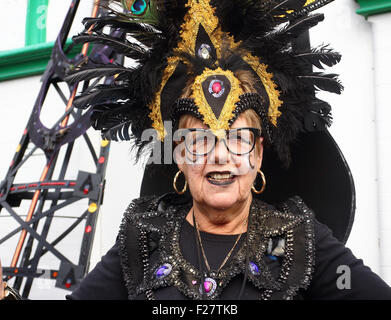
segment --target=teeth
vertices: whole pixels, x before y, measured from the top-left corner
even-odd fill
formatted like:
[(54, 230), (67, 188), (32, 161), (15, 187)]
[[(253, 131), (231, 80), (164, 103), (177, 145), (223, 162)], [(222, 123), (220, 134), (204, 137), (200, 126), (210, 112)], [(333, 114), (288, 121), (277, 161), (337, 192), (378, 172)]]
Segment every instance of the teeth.
[(234, 176), (229, 173), (213, 173), (209, 174), (209, 177), (213, 178), (211, 179), (219, 180), (228, 179), (233, 177)]

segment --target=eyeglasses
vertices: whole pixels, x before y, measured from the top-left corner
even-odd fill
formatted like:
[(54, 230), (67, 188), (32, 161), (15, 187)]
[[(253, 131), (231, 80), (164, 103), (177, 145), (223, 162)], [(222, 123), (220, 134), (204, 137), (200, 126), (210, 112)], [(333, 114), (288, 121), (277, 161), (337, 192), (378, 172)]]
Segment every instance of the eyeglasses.
[(181, 137), (184, 137), (185, 146), (187, 151), (193, 155), (198, 156), (203, 156), (208, 154), (215, 148), (217, 141), (222, 140), (230, 153), (237, 155), (242, 155), (250, 153), (254, 149), (256, 142), (256, 138), (261, 136), (261, 132), (259, 129), (248, 127), (243, 128), (237, 128), (224, 131), (222, 136), (216, 136), (210, 129), (192, 128), (178, 130)]

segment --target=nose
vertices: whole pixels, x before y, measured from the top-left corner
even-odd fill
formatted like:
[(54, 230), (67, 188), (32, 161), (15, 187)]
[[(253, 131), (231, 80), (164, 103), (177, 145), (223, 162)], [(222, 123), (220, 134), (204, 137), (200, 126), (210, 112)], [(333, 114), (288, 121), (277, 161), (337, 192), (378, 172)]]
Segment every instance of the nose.
[(211, 161), (212, 159), (213, 163), (220, 164), (226, 164), (229, 160), (229, 152), (226, 145), (225, 139), (218, 139), (212, 152), (211, 153)]

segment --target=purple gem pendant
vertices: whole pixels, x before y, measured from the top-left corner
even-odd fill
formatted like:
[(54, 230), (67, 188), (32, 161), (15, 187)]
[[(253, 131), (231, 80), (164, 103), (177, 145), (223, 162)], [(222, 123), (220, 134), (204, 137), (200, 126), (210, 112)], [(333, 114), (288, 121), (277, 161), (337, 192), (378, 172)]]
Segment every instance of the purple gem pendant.
[(212, 295), (215, 291), (217, 287), (217, 285), (216, 281), (212, 278), (208, 277), (209, 278), (205, 278), (204, 282), (201, 284), (200, 285), (200, 290), (199, 288), (200, 294), (203, 294), (204, 291), (207, 295), (208, 296)]

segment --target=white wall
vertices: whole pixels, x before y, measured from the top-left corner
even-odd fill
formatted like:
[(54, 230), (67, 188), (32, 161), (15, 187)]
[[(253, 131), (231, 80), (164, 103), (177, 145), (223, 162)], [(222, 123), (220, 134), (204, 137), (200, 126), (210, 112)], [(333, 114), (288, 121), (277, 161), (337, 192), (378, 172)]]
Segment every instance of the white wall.
[(357, 205), (355, 220), (350, 238), (347, 244), (355, 254), (390, 284), (391, 280), (391, 209), (389, 201), (391, 195), (390, 170), (391, 150), (390, 146), (391, 130), (389, 125), (390, 111), (389, 95), (391, 88), (391, 81), (389, 75), (391, 71), (390, 53), (391, 41), (389, 36), (391, 28), (391, 13), (376, 15), (367, 19), (354, 13), (359, 6), (355, 1), (347, 0), (338, 0), (320, 10), (326, 14), (326, 21), (311, 31), (313, 44), (317, 41), (330, 42), (335, 49), (342, 53), (343, 59), (332, 71), (341, 74), (341, 79), (345, 86), (345, 92), (340, 96), (333, 96), (327, 97), (333, 106), (334, 122), (331, 131), (342, 150), (352, 171), (356, 187)]
[[(25, 23), (27, 7), (27, 1), (23, 0), (4, 0), (0, 2), (0, 19), (1, 23), (0, 44), (0, 50), (7, 50), (16, 48), (23, 47), (25, 43)], [(9, 32), (8, 26), (12, 26), (12, 32)], [(12, 18), (10, 17), (12, 12)]]
[(379, 211), (380, 253), (381, 274), (387, 282), (391, 283), (391, 206), (390, 202), (391, 194), (391, 171), (390, 167), (391, 157), (391, 149), (390, 145), (391, 137), (391, 128), (389, 124), (389, 120), (391, 116), (390, 100), (391, 82), (390, 76), (391, 66), (390, 56), (391, 48), (391, 39), (389, 35), (391, 28), (391, 13), (387, 13), (370, 17), (369, 22), (371, 23), (374, 42), (374, 67), (375, 77), (374, 81), (375, 97), (376, 104), (375, 109), (375, 115), (377, 147), (377, 170), (378, 192), (377, 196)]
[(359, 6), (352, 0), (338, 0), (319, 10), (319, 12), (324, 12), (326, 17), (325, 22), (312, 29), (311, 34), (312, 45), (319, 43), (329, 43), (334, 49), (342, 54), (342, 59), (340, 63), (327, 71), (339, 74), (345, 88), (343, 95), (323, 94), (324, 98), (332, 105), (334, 122), (330, 130), (345, 156), (352, 172), (356, 188), (357, 206), (352, 232), (347, 244), (357, 256), (361, 258), (376, 272), (380, 272), (380, 266), (378, 240), (377, 193), (376, 141), (375, 128), (375, 107), (373, 63), (373, 42), (370, 24), (361, 16), (357, 15), (354, 10)]
[[(375, 59), (372, 28), (370, 23), (354, 12), (358, 5), (353, 0), (339, 0), (318, 11), (326, 13), (326, 20), (311, 31), (311, 40), (313, 45), (328, 43), (344, 56), (341, 63), (328, 71), (339, 73), (346, 89), (340, 97), (330, 94), (320, 97), (330, 102), (333, 108), (334, 121), (331, 132), (342, 150), (351, 168), (356, 185), (357, 203), (356, 218), (348, 244), (352, 251), (377, 273), (387, 275), (387, 279), (391, 284), (390, 271), (390, 260), (385, 261), (380, 255), (379, 242), (384, 246), (389, 245), (390, 228), (380, 229), (378, 220), (379, 210), (383, 221), (389, 219), (389, 207), (385, 209), (386, 201), (378, 209), (378, 184), (377, 135), (375, 119), (377, 91), (375, 85)], [(107, 181), (104, 202), (100, 215), (92, 257), (91, 266), (94, 266), (99, 259), (114, 243), (123, 212), (129, 202), (138, 195), (142, 174), (141, 166), (134, 166), (131, 161), (129, 143), (112, 143), (106, 177)], [(0, 82), (1, 113), (0, 120), (0, 143), (1, 147), (0, 168), (0, 180), (4, 177), (31, 111), (40, 85), (38, 76), (24, 79)], [(50, 1), (48, 23), (48, 41), (54, 40), (68, 6), (68, 1)], [(25, 32), (21, 29), (13, 39), (4, 31), (17, 23), (13, 16), (3, 14), (1, 8), (12, 0), (1, 0), (0, 13), (1, 44), (10, 42), (12, 46), (23, 45)], [(37, 299), (61, 299), (65, 295), (62, 290), (46, 289), (42, 283), (34, 288), (31, 297)], [(91, 1), (83, 0), (78, 17), (88, 16)], [(0, 246), (0, 257), (8, 255), (14, 248), (14, 244), (7, 246)], [(61, 108), (53, 95), (47, 100), (48, 109)], [(39, 179), (41, 165), (37, 164), (30, 174)], [(52, 111), (47, 121), (61, 111)], [(384, 197), (390, 192), (391, 188), (382, 192)], [(76, 160), (83, 164), (83, 155)], [(99, 137), (96, 133), (94, 138), (98, 145)], [(0, 229), (5, 226), (0, 219)], [(80, 31), (75, 27), (72, 33)], [(49, 258), (47, 264), (53, 263)], [(382, 96), (386, 104), (386, 96)], [(20, 19), (17, 26), (20, 29)]]

